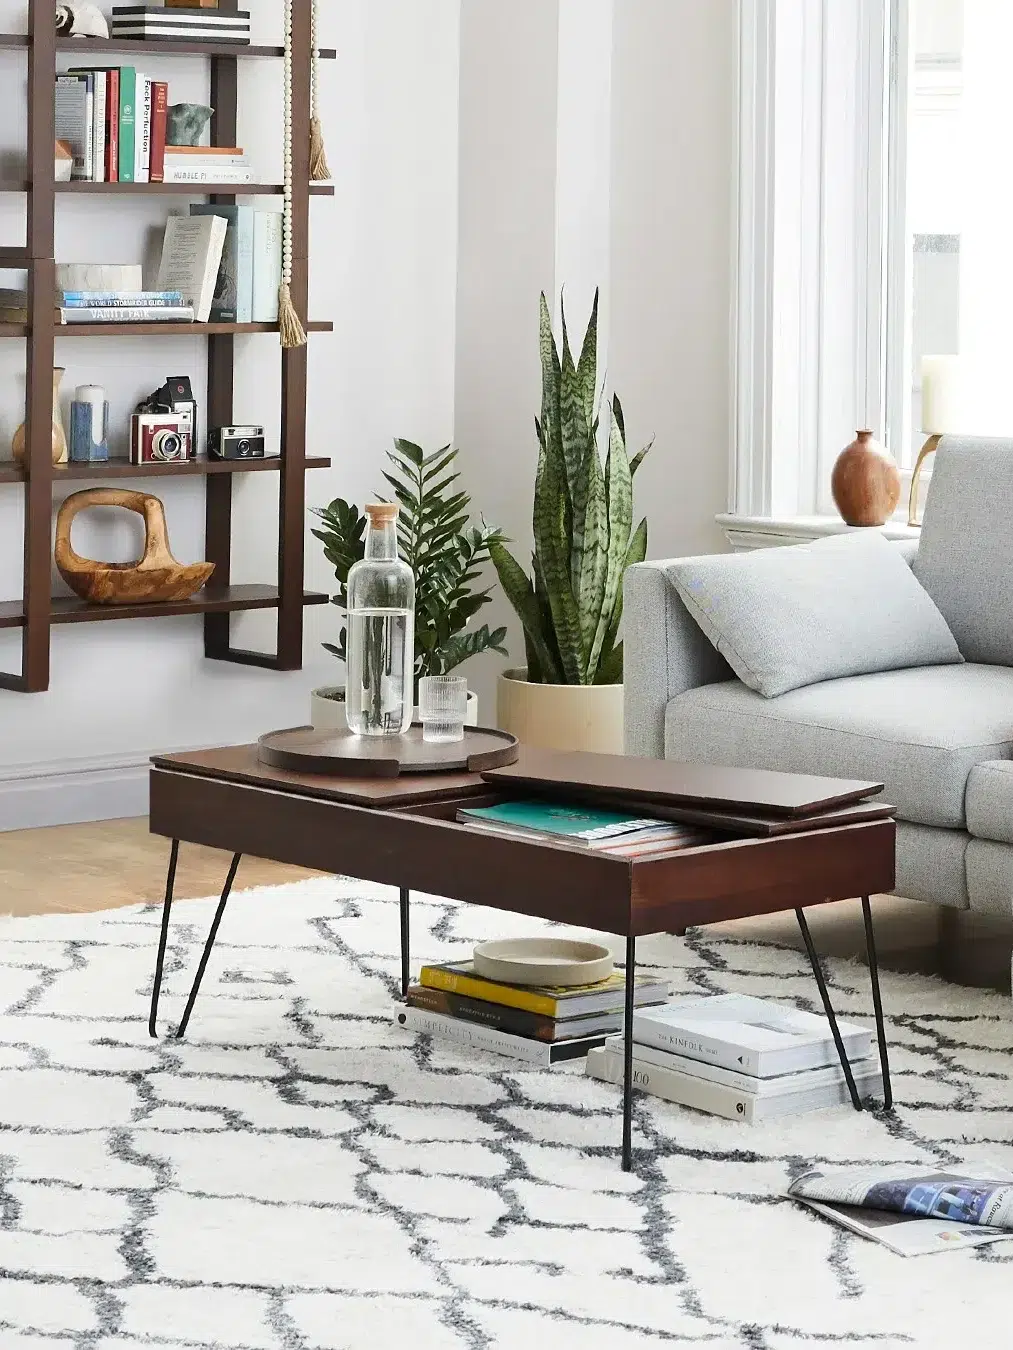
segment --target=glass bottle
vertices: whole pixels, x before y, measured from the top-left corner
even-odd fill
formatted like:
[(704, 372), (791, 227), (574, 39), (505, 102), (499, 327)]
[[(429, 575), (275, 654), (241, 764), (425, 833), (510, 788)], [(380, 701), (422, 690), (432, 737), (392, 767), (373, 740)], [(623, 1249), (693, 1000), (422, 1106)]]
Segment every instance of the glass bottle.
[(357, 735), (378, 736), (402, 734), (411, 725), (414, 702), (414, 623), (415, 581), (411, 569), (398, 557), (397, 540), (398, 505), (394, 504), (366, 505), (367, 526), (364, 558), (351, 567), (347, 580), (346, 716), (349, 729)]

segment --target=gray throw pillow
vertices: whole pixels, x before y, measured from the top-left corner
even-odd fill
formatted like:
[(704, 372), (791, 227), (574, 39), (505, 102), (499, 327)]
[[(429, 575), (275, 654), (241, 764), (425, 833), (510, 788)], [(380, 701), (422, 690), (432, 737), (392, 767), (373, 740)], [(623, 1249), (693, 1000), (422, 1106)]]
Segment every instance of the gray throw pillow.
[(912, 572), (899, 549), (877, 532), (833, 536), (810, 544), (679, 560), (666, 569), (692, 617), (746, 685), (769, 698), (803, 686), (842, 677), (917, 666), (960, 663), (963, 659), (942, 614)]

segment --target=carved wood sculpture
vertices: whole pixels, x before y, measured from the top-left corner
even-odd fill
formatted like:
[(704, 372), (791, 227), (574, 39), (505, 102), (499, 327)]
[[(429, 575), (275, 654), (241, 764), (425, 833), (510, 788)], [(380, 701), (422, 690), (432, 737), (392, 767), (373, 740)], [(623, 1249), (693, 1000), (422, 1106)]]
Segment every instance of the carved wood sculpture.
[[(214, 570), (214, 563), (181, 564), (170, 552), (163, 506), (160, 500), (152, 495), (122, 489), (102, 488), (82, 491), (71, 495), (61, 504), (56, 523), (55, 560), (61, 576), (78, 596), (92, 603), (109, 605), (186, 600), (207, 582)], [(143, 516), (145, 523), (145, 543), (143, 555), (137, 562), (113, 563), (83, 558), (73, 550), (70, 539), (72, 522), (80, 511), (99, 506), (119, 506)]]

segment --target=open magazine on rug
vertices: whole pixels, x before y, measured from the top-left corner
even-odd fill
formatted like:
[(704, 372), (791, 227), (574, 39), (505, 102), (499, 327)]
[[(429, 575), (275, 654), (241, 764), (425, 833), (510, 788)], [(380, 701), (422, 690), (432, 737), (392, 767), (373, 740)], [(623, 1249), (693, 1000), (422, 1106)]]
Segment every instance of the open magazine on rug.
[(810, 1170), (789, 1186), (788, 1195), (852, 1231), (879, 1243), (904, 1256), (914, 1256), (1013, 1239), (1013, 1173), (993, 1165), (970, 1172), (957, 1169), (935, 1170), (902, 1164), (877, 1168), (855, 1167)]

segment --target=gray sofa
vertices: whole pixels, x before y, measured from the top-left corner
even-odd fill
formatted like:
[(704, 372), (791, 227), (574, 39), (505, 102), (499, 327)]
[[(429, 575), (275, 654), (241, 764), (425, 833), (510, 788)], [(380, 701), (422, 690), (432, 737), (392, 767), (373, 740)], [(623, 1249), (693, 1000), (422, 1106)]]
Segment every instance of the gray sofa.
[(1008, 525), (1013, 499), (1013, 441), (946, 438), (937, 451), (920, 540), (896, 544), (946, 620), (966, 662), (853, 676), (800, 688), (766, 699), (739, 681), (690, 616), (668, 576), (672, 562), (648, 562), (629, 569), (625, 586), (625, 738), (627, 754), (871, 779), (885, 782), (885, 796), (898, 810), (897, 894), (1009, 918), (1013, 913), (1013, 544)]

